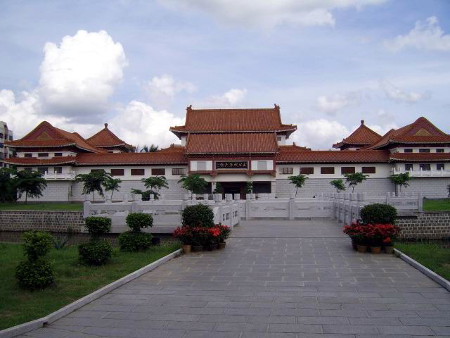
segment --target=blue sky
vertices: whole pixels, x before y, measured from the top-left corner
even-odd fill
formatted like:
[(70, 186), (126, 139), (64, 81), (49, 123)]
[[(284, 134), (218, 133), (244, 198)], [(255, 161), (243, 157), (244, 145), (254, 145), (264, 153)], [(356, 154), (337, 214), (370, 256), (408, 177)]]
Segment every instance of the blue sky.
[(362, 119), (380, 133), (411, 123), (420, 116), (425, 116), (448, 134), (450, 102), (450, 2), (443, 0), (356, 0), (284, 1), (234, 0), (82, 1), (73, 2), (51, 1), (4, 1), (0, 2), (0, 118), (14, 130), (16, 137), (21, 137), (44, 119), (63, 129), (79, 132), (86, 137), (99, 130), (106, 121), (111, 129), (128, 142), (138, 145), (154, 143), (164, 147), (177, 140), (168, 130), (169, 126), (183, 123), (186, 106), (201, 107), (271, 107), (275, 103), (280, 105), (284, 123), (297, 123), (298, 129), (291, 141), (317, 149), (327, 149), (354, 130)]

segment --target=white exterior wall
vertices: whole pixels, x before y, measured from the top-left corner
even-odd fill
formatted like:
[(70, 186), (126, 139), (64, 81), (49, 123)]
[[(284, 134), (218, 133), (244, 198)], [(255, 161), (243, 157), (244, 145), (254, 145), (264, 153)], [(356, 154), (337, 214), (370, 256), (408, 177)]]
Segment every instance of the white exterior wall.
[[(119, 165), (115, 166), (97, 166), (75, 167), (75, 174), (86, 174), (90, 173), (94, 169), (102, 169), (109, 173), (113, 169), (124, 169), (124, 176), (114, 176), (114, 178), (118, 178), (124, 181), (138, 181), (144, 178), (157, 175), (151, 175), (152, 169), (158, 169), (165, 168), (165, 174), (160, 176), (165, 176), (167, 180), (179, 180), (181, 177), (181, 175), (172, 175), (172, 168), (181, 168), (185, 169), (185, 173), (187, 174), (188, 169), (186, 165), (159, 166), (150, 166), (146, 165), (138, 166), (124, 166)], [(144, 169), (144, 175), (131, 175), (131, 169)]]
[(62, 156), (74, 156), (78, 155), (74, 152), (64, 151), (46, 151), (32, 152), (29, 151), (25, 152), (17, 152), (17, 157), (25, 157), (25, 153), (31, 153), (33, 158), (38, 158), (38, 153), (47, 153), (50, 155), (47, 157), (41, 157), (39, 158), (46, 159), (47, 159), (55, 157), (54, 153), (62, 153)]
[(426, 146), (422, 147), (410, 146), (412, 147), (399, 147), (393, 148), (391, 149), (391, 153), (397, 153), (395, 152), (404, 153), (405, 151), (405, 149), (412, 149), (412, 152), (415, 153), (419, 153), (419, 149), (430, 149), (430, 153), (436, 153), (437, 151), (437, 149), (444, 149), (444, 153), (446, 153), (450, 152), (450, 147), (438, 146), (430, 147)]

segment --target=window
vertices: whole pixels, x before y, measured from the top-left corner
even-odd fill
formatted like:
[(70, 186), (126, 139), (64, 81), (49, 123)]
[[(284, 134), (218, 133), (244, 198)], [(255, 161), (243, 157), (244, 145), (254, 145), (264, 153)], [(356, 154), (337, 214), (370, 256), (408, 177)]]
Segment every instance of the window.
[(267, 170), (267, 161), (257, 161), (257, 170)]
[(206, 161), (198, 161), (197, 164), (197, 171), (206, 171)]
[(293, 168), (291, 167), (284, 167), (280, 168), (280, 174), (293, 174)]
[(185, 175), (186, 171), (185, 172), (185, 168), (172, 168), (172, 175)]
[(0, 138), (4, 139), (2, 138), (4, 137), (3, 133), (0, 133)]
[(341, 173), (342, 175), (347, 174), (351, 174), (355, 173), (355, 167), (341, 167)]
[(106, 170), (102, 169), (91, 169), (91, 173), (98, 172), (103, 172)]
[(431, 169), (431, 165), (429, 164), (420, 164), (419, 166), (421, 170), (426, 171), (430, 171)]
[(63, 154), (61, 153), (54, 153), (54, 156), (57, 157), (62, 157)]
[(334, 174), (335, 172), (335, 168), (333, 167), (321, 167), (321, 174)]
[(32, 156), (32, 153), (26, 153), (25, 152), (24, 157), (29, 158), (33, 157)]
[(4, 147), (3, 143), (0, 143), (0, 148), (3, 148)]
[(438, 148), (437, 150), (436, 148), (436, 153), (444, 153), (444, 149), (442, 148)]
[(436, 165), (436, 169), (439, 170), (444, 170), (445, 168), (445, 167), (444, 163), (437, 163)]
[(425, 148), (423, 149), (419, 149), (419, 153), (430, 153), (430, 149)]
[(131, 175), (134, 176), (144, 176), (145, 174), (145, 169), (131, 169)]
[(362, 167), (362, 173), (367, 174), (372, 174), (376, 173), (376, 167)]
[(124, 176), (124, 169), (111, 169), (111, 176)]
[(39, 173), (44, 174), (47, 172), (48, 172), (48, 167), (38, 167), (37, 170)]
[[(155, 168), (151, 169), (151, 174), (154, 175), (165, 175), (165, 168)], [(206, 165), (205, 166), (206, 168)]]
[(38, 153), (38, 157), (48, 157), (49, 155), (49, 153)]
[(409, 148), (405, 148), (404, 151), (404, 153), (412, 153), (413, 151), (413, 149)]
[(300, 174), (309, 175), (314, 174), (314, 167), (301, 167), (300, 170)]
[(405, 171), (413, 171), (413, 164), (409, 163), (406, 163), (405, 166)]
[(12, 141), (13, 140), (13, 136), (9, 136), (9, 140)]
[(62, 174), (62, 167), (54, 167), (54, 173), (57, 174)]

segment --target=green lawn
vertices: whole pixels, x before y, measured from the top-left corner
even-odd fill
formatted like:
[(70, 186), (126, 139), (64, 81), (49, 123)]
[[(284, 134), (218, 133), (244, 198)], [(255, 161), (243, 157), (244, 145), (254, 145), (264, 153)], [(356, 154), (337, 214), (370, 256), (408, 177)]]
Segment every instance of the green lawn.
[(417, 261), (428, 268), (446, 279), (450, 281), (450, 247), (446, 246), (442, 244), (434, 243), (396, 243), (396, 248)]
[(115, 249), (111, 263), (101, 267), (87, 267), (78, 263), (77, 247), (70, 247), (60, 250), (52, 249), (48, 256), (55, 269), (57, 285), (45, 290), (32, 292), (20, 289), (16, 284), (15, 275), (15, 266), (24, 258), (21, 244), (0, 243), (0, 330), (42, 317), (136, 270), (178, 249), (181, 245), (172, 243), (151, 247), (147, 252), (131, 253), (124, 253)]
[(434, 199), (426, 199), (425, 197), (423, 207), (424, 211), (450, 211), (450, 198), (432, 200)]
[(57, 211), (83, 211), (83, 203), (31, 203), (27, 204), (21, 203), (0, 203), (0, 210), (34, 210)]

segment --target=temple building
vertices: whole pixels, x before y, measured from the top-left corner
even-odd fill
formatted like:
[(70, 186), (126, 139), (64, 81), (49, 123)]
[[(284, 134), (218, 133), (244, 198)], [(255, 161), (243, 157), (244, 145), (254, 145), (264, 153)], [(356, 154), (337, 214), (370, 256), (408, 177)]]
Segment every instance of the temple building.
[(171, 127), (170, 131), (180, 139), (180, 143), (155, 152), (143, 153), (132, 152), (136, 149), (119, 138), (105, 124), (105, 128), (87, 139), (76, 133), (70, 133), (55, 127), (45, 121), (21, 139), (7, 142), (8, 146), (16, 152), (16, 157), (7, 159), (7, 163), (20, 169), (39, 170), (49, 182), (41, 200), (54, 201), (80, 201), (85, 199), (81, 194), (82, 184), (74, 181), (75, 175), (101, 169), (122, 180), (120, 192), (113, 195), (119, 200), (133, 188), (144, 189), (141, 179), (151, 176), (166, 176), (170, 187), (160, 192), (165, 198), (178, 199), (185, 191), (178, 182), (183, 175), (200, 174), (208, 183), (208, 193), (216, 190), (220, 185), (224, 192), (244, 198), (250, 181), (255, 194), (268, 194), (278, 198), (289, 197), (295, 189), (289, 181), (289, 176), (303, 174), (308, 176), (305, 186), (299, 191), (299, 197), (312, 197), (324, 192), (335, 192), (329, 182), (350, 173), (361, 172), (368, 175), (368, 179), (356, 187), (355, 191), (376, 195), (395, 191), (390, 175), (408, 171), (413, 178), (406, 192), (421, 192), (430, 197), (443, 197), (448, 195), (447, 187), (450, 183), (450, 136), (422, 117), (409, 125), (389, 132), (382, 136), (373, 131), (361, 121), (361, 125), (350, 135), (334, 145), (335, 151), (313, 151), (308, 148), (289, 143), (290, 136), (297, 130), (297, 125), (282, 124), (279, 105), (272, 108), (242, 109), (199, 109), (187, 108), (185, 125)]
[(13, 131), (9, 129), (6, 123), (2, 121), (0, 121), (0, 168), (7, 166), (7, 164), (5, 164), (5, 160), (13, 156), (13, 151), (6, 146), (6, 142), (14, 140), (13, 139)]

